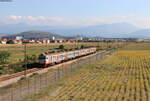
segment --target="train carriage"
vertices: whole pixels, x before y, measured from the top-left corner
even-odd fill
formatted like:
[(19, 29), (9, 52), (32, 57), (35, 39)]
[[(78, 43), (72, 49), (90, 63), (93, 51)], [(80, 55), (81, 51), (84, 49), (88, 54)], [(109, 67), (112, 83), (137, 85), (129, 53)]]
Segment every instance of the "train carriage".
[(52, 54), (51, 52), (51, 54), (47, 53), (41, 54), (39, 57), (39, 63), (45, 67), (48, 67), (46, 66), (50, 65), (63, 62), (66, 61), (79, 57), (91, 54), (95, 52), (96, 52), (96, 48), (85, 48), (87, 49), (83, 49), (72, 51), (67, 52), (55, 53)]

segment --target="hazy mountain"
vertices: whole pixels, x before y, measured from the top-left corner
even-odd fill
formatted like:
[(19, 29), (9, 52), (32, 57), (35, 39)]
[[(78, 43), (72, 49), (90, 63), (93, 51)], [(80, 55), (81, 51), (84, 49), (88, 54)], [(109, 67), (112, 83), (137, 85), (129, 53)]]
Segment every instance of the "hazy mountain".
[(0, 33), (17, 33), (29, 30), (38, 30), (50, 32), (60, 34), (58, 35), (69, 36), (74, 36), (78, 35), (87, 36), (91, 36), (108, 37), (126, 37), (127, 34), (138, 30), (140, 29), (135, 26), (131, 24), (127, 23), (121, 23), (105, 24), (94, 25), (92, 26), (82, 27), (62, 26), (33, 26), (25, 24), (19, 23), (21, 24), (0, 24)]
[(65, 29), (58, 30), (60, 29), (56, 30), (50, 30), (48, 31), (56, 32), (56, 33), (66, 35), (66, 36), (71, 35), (78, 35), (89, 36), (93, 36), (108, 37), (126, 37), (127, 33), (129, 33), (139, 30), (139, 28), (138, 28), (133, 25), (126, 23), (117, 23), (113, 24), (105, 24), (93, 26), (91, 26), (75, 29), (67, 29), (63, 30)]
[(30, 38), (34, 39), (45, 38), (52, 38), (54, 36), (57, 38), (61, 38), (63, 37), (54, 33), (49, 32), (35, 31), (25, 31), (27, 32), (22, 32), (18, 34), (8, 35), (2, 37), (13, 38), (15, 38), (17, 36), (21, 36), (26, 39), (32, 39)]
[(130, 33), (131, 37), (142, 38), (150, 38), (150, 29), (143, 29), (141, 30), (140, 30)]
[(11, 34), (16, 33), (27, 31), (30, 30), (46, 30), (50, 28), (51, 27), (45, 26), (33, 26), (26, 24), (22, 23), (16, 24), (5, 24), (1, 23), (0, 26), (0, 33), (11, 33), (9, 34), (13, 33)]

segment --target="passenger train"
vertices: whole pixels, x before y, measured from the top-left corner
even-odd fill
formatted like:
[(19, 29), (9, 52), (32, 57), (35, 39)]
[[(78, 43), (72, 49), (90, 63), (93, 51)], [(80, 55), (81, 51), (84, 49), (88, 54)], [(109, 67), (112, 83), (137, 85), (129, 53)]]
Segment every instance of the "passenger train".
[(42, 53), (39, 57), (39, 62), (41, 66), (42, 64), (42, 67), (47, 67), (47, 66), (59, 63), (73, 59), (84, 56), (95, 53), (96, 52), (96, 48), (94, 47), (90, 48), (81, 49), (72, 51), (65, 52), (53, 53)]

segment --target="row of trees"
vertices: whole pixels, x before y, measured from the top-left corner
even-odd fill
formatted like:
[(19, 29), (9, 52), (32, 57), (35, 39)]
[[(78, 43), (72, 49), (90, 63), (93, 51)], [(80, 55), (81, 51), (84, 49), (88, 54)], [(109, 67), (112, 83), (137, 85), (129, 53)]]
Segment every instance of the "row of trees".
[[(4, 74), (13, 73), (20, 72), (26, 69), (24, 65), (25, 65), (25, 62), (23, 61), (21, 61), (17, 63), (13, 64), (9, 64), (9, 58), (11, 54), (12, 53), (10, 53), (6, 51), (0, 51), (0, 75)], [(36, 59), (37, 61), (37, 56), (33, 54), (34, 55), (27, 55), (26, 57), (28, 65), (29, 64), (35, 63)]]
[(6, 72), (4, 71), (7, 71), (7, 67), (6, 69), (4, 65), (8, 62), (8, 61), (10, 54), (9, 52), (5, 51), (0, 51), (0, 75)]
[[(10, 53), (6, 51), (0, 51), (0, 76), (2, 74), (6, 74), (11, 73), (20, 72), (26, 69), (26, 64), (28, 69), (29, 68), (35, 67), (35, 64), (37, 66), (36, 60), (37, 62), (37, 56), (35, 54), (31, 55), (27, 55), (25, 56), (27, 57), (23, 58), (27, 60), (20, 61), (14, 64), (10, 64), (9, 62), (9, 58), (11, 54), (12, 53)], [(63, 45), (58, 45), (60, 46), (56, 49), (61, 50), (65, 50), (65, 46)], [(83, 44), (80, 48), (84, 48)]]
[[(10, 53), (7, 51), (0, 51), (0, 75), (5, 74), (11, 73), (20, 72), (26, 69), (26, 64), (27, 66), (27, 68), (31, 68), (36, 65), (38, 64), (36, 64), (37, 58), (38, 57), (34, 54), (30, 55), (26, 55), (26, 56), (27, 57), (23, 58), (27, 60), (20, 61), (14, 64), (10, 64), (9, 62), (9, 58), (11, 54), (12, 53)], [(60, 45), (59, 48), (59, 49), (63, 49), (61, 50), (65, 49), (64, 45)]]
[[(38, 58), (37, 59), (37, 55), (33, 54), (34, 55), (26, 55), (24, 59), (25, 60), (20, 60), (20, 61), (14, 64), (12, 64), (8, 63), (9, 58), (11, 54), (9, 52), (5, 51), (0, 51), (0, 74), (5, 74), (19, 72), (24, 70), (28, 68), (37, 67), (39, 66), (37, 62), (36, 62)], [(62, 51), (67, 51), (71, 49), (69, 49), (63, 45), (59, 45), (57, 49), (56, 47), (54, 52), (57, 51), (57, 52)], [(85, 45), (80, 45), (79, 47), (78, 45), (74, 48), (77, 49), (81, 49), (89, 47)], [(97, 48), (100, 49), (100, 47)], [(111, 48), (110, 46), (109, 48)]]
[(10, 53), (6, 51), (0, 51), (0, 65), (5, 64), (8, 62), (8, 59), (10, 55)]

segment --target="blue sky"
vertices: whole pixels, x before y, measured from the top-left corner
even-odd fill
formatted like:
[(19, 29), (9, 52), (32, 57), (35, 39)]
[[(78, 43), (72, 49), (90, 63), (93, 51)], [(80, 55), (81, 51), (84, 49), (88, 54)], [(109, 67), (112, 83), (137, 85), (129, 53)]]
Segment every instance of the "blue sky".
[[(150, 0), (13, 0), (13, 2), (2, 3), (1, 1), (0, 6), (0, 22), (10, 23), (8, 21), (12, 23), (19, 23), (21, 22), (31, 24), (30, 22), (33, 24), (37, 24), (39, 23), (34, 20), (41, 20), (39, 21), (40, 23), (38, 24), (42, 24), (44, 18), (45, 23), (44, 21), (43, 25), (48, 23), (48, 21), (53, 24), (60, 25), (58, 24), (63, 25), (64, 22), (68, 23), (68, 25), (74, 24), (79, 25), (84, 23), (88, 25), (92, 24), (103, 23), (111, 23), (126, 22), (131, 23), (140, 27), (146, 28), (150, 28), (150, 12), (149, 14), (150, 8)], [(42, 21), (41, 19), (39, 16), (42, 16)], [(31, 17), (32, 17), (32, 21), (31, 21)], [(78, 23), (81, 22), (83, 23)]]

